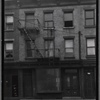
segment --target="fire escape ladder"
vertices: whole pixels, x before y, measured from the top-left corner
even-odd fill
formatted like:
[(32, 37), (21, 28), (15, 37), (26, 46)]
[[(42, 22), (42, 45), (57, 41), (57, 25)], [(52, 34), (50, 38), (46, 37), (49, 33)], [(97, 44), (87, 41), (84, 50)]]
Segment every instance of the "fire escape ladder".
[(35, 51), (39, 53), (40, 57), (43, 57), (39, 50), (38, 49), (35, 43), (31, 38), (29, 34), (27, 32), (25, 28), (23, 28), (24, 31), (27, 36), (31, 42), (34, 46), (34, 49), (37, 50)]

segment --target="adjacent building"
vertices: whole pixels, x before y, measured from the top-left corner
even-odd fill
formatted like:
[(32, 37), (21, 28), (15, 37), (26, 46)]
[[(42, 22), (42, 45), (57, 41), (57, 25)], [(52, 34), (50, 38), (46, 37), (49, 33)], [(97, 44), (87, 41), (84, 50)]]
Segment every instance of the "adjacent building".
[(5, 0), (5, 26), (4, 35), (5, 39), (4, 40), (4, 94), (5, 100), (11, 100), (16, 99), (14, 100), (27, 99), (58, 99), (70, 97), (71, 98), (77, 98), (92, 99), (96, 98), (96, 68), (97, 70), (96, 61), (96, 0)]

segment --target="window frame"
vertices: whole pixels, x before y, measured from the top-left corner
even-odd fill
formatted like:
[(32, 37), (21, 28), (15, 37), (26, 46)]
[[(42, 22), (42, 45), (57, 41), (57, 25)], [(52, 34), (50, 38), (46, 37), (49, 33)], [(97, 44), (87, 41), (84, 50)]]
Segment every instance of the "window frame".
[[(33, 15), (33, 18), (35, 14), (34, 12), (25, 12), (25, 27), (28, 28), (28, 27), (31, 28), (28, 26), (27, 25), (27, 15)], [(32, 19), (28, 19), (28, 20), (32, 20)], [(30, 21), (29, 23), (31, 24)], [(34, 20), (34, 17), (33, 19)], [(34, 22), (35, 21), (33, 21), (33, 22)], [(34, 25), (33, 24), (33, 26), (34, 26)]]
[[(14, 14), (5, 14), (5, 31), (14, 31)], [(13, 18), (13, 22), (6, 22), (7, 20), (7, 16), (12, 16)], [(7, 25), (10, 25), (8, 24), (12, 24), (12, 29), (7, 29)]]
[[(74, 37), (64, 37), (64, 52), (65, 56), (64, 54), (65, 58), (67, 57), (70, 58), (75, 56), (74, 52), (75, 54), (74, 47), (75, 49), (74, 44)], [(66, 50), (65, 43), (66, 45), (65, 41), (68, 40), (72, 40), (73, 42), (73, 48), (72, 46), (73, 52), (71, 53), (66, 52)]]
[[(91, 37), (92, 38), (86, 38), (86, 56), (96, 56), (96, 39)], [(94, 42), (95, 46), (88, 47), (87, 44), (87, 40), (89, 39), (93, 39), (95, 43)], [(93, 55), (88, 55), (88, 48), (94, 48), (95, 50), (95, 54), (94, 55), (92, 54)]]
[[(44, 28), (47, 29), (49, 28), (50, 29), (54, 28), (54, 20), (53, 11), (44, 11), (44, 18), (43, 16), (44, 24)], [(45, 14), (52, 14), (52, 20), (46, 21), (45, 20)], [(45, 22), (52, 22), (53, 23), (53, 27), (45, 27)]]
[[(85, 16), (85, 27), (91, 27), (95, 26), (95, 9), (86, 9), (84, 10)], [(93, 11), (93, 18), (86, 18), (86, 12), (90, 12), (88, 11)], [(86, 25), (86, 20), (88, 20), (91, 19), (93, 20), (93, 25)]]
[[(53, 56), (51, 56), (52, 57), (56, 56), (55, 55), (55, 49), (54, 38), (47, 38), (45, 39), (44, 40), (44, 57), (47, 57), (48, 58), (49, 56), (50, 58), (49, 51), (50, 49), (49, 46), (48, 46), (46, 50), (46, 46), (46, 42), (49, 42), (49, 43), (47, 43), (48, 45), (50, 43), (51, 40), (53, 43), (53, 50), (52, 48), (53, 52)], [(47, 49), (48, 53), (46, 56), (46, 51)]]
[[(35, 58), (32, 54), (31, 57), (27, 56), (28, 55), (28, 51), (30, 51), (33, 55), (32, 50), (33, 50), (32, 47), (29, 49), (27, 47), (27, 42), (29, 42), (30, 41), (30, 45), (31, 45), (31, 40), (30, 40), (29, 39), (27, 40), (26, 38), (25, 43), (25, 48), (26, 54), (25, 52), (26, 58)], [(34, 40), (32, 40), (32, 41), (36, 41)], [(35, 53), (35, 48), (34, 51)]]
[[(61, 92), (61, 77), (60, 77), (60, 71), (59, 68), (45, 68), (45, 69), (40, 69), (36, 71), (36, 75), (37, 77), (36, 78), (38, 78), (38, 71), (41, 71), (42, 70), (42, 71), (49, 71), (52, 70), (55, 71), (57, 73), (56, 75), (56, 85), (59, 83), (59, 85), (57, 88), (58, 89), (59, 86), (59, 90), (52, 90), (52, 91), (47, 91), (47, 90), (39, 90), (38, 85), (39, 84), (38, 79), (37, 80), (36, 82), (37, 83), (37, 93), (58, 93)], [(50, 72), (49, 72), (50, 75)], [(56, 71), (56, 70), (58, 70)], [(57, 74), (59, 74), (57, 75)], [(58, 73), (57, 72), (58, 72)], [(47, 73), (46, 73), (47, 74)], [(52, 73), (51, 73), (52, 74)], [(55, 73), (54, 74), (55, 74)], [(43, 82), (43, 81), (42, 82)]]
[[(14, 41), (9, 41), (11, 40), (7, 41), (4, 41), (4, 58), (7, 59), (13, 59), (14, 57)], [(13, 49), (11, 50), (6, 50), (6, 44), (8, 43), (12, 43)], [(12, 57), (6, 57), (7, 55), (7, 51), (9, 54), (9, 51), (12, 55)]]
[[(64, 24), (63, 27), (66, 28), (73, 28), (74, 26), (74, 18), (73, 14), (74, 16), (73, 10), (63, 10), (63, 20)], [(72, 21), (73, 25), (68, 27), (65, 26), (65, 14), (68, 14), (66, 13), (71, 13), (72, 15)]]

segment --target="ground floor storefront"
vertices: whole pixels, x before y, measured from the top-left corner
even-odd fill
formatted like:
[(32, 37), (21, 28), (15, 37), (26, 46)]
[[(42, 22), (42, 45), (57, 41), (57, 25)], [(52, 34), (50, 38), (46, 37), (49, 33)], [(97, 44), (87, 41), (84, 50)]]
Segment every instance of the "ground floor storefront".
[[(68, 98), (88, 99), (95, 99), (96, 97), (96, 67), (94, 63), (90, 64), (87, 63), (81, 64), (79, 62), (75, 63), (67, 63), (43, 64), (36, 65), (31, 63), (32, 64), (24, 64), (26, 63), (18, 64), (7, 64), (4, 71), (4, 95), (6, 100), (19, 100), (24, 99), (22, 100), (31, 99), (64, 99), (68, 100)], [(85, 64), (85, 67), (84, 65)]]

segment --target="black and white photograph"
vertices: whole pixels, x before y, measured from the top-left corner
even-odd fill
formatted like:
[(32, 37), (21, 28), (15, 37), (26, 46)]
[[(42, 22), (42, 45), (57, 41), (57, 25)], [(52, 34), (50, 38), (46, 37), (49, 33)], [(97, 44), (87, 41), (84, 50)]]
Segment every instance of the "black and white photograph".
[(2, 41), (2, 44), (0, 42), (0, 48), (2, 46), (2, 50), (0, 51), (3, 56), (2, 62), (3, 67), (0, 68), (1, 71), (0, 76), (0, 82), (1, 84), (0, 89), (2, 89), (0, 96), (5, 100), (97, 100), (99, 92), (99, 74), (100, 76), (99, 70), (98, 59), (99, 52), (98, 51), (98, 43), (100, 35), (100, 28), (98, 29), (97, 20), (97, 16), (100, 16), (99, 9), (97, 13), (97, 0), (7, 0), (1, 1), (4, 2), (4, 5), (1, 4), (4, 8), (2, 12), (4, 13), (1, 20), (3, 26), (1, 26), (3, 32), (1, 32), (0, 37)]

